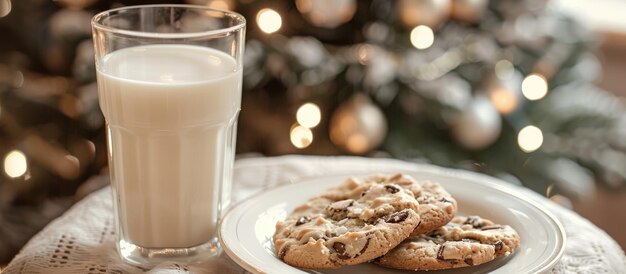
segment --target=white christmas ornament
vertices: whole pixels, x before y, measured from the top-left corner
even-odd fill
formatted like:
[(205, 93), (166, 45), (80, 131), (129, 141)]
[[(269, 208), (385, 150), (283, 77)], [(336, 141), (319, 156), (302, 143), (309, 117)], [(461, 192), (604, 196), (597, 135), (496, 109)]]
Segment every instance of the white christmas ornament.
[(452, 131), (455, 138), (460, 144), (469, 149), (477, 150), (482, 149), (490, 145), (500, 137), (501, 127), (501, 119), (497, 110), (485, 96), (479, 95), (474, 98), (467, 106), (465, 110), (456, 118), (452, 125)]

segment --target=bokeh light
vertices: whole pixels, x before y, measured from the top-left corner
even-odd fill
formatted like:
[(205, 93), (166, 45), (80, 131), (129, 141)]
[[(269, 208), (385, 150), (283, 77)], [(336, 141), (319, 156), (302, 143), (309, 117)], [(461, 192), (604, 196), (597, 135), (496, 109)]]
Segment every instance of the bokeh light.
[(496, 77), (497, 77), (502, 80), (507, 80), (511, 78), (514, 74), (514, 67), (512, 63), (510, 61), (506, 60), (499, 60), (495, 65), (495, 71)]
[(294, 124), (291, 129), (290, 134), (290, 139), (292, 144), (297, 148), (302, 149), (307, 147), (312, 143), (313, 139), (313, 135), (312, 131), (308, 128), (297, 124)]
[(512, 112), (517, 109), (518, 103), (518, 98), (515, 92), (512, 91), (500, 86), (492, 90), (489, 94), (489, 98), (492, 103), (498, 112), (502, 114), (508, 114)]
[(525, 127), (519, 132), (518, 137), (518, 144), (521, 149), (525, 152), (529, 153), (534, 151), (540, 148), (543, 142), (543, 134), (541, 130), (534, 126), (530, 125)]
[(308, 128), (312, 128), (316, 126), (320, 123), (321, 119), (321, 113), (320, 109), (316, 104), (312, 103), (306, 103), (299, 107), (296, 114), (297, 122), (301, 125)]
[(273, 33), (277, 31), (281, 28), (282, 24), (282, 19), (279, 13), (274, 10), (268, 8), (264, 8), (258, 12), (256, 19), (259, 27), (263, 32), (268, 33)]
[(369, 63), (371, 56), (371, 50), (372, 52), (371, 46), (370, 46), (366, 44), (362, 44), (357, 47), (356, 52), (357, 57), (360, 64), (365, 65)]
[(434, 41), (434, 34), (433, 30), (429, 27), (424, 25), (419, 25), (412, 30), (410, 34), (410, 40), (413, 46), (418, 49), (426, 49), (433, 45)]
[(28, 166), (26, 157), (23, 152), (17, 150), (13, 150), (7, 154), (4, 160), (4, 170), (6, 174), (10, 177), (15, 178), (19, 177), (25, 174)]
[(523, 80), (522, 85), (522, 92), (525, 97), (529, 100), (538, 100), (546, 96), (548, 91), (548, 85), (546, 79), (542, 76), (538, 74), (530, 74)]

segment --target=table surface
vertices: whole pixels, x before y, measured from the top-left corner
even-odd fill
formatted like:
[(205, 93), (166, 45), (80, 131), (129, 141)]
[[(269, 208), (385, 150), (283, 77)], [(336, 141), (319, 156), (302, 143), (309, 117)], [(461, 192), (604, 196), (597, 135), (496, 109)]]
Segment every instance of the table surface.
[[(173, 262), (165, 262), (151, 269), (144, 269), (124, 264), (117, 255), (114, 242), (115, 238), (111, 193), (111, 189), (107, 187), (92, 194), (76, 204), (62, 216), (55, 220), (29, 241), (3, 272), (8, 274), (19, 273), (188, 273), (247, 273), (224, 254), (200, 265), (189, 265)], [(315, 176), (353, 173), (358, 174), (380, 172), (387, 173), (403, 171), (412, 171), (435, 167), (388, 159), (378, 159), (351, 157), (284, 156), (269, 158), (245, 158), (236, 161), (234, 173), (233, 200), (238, 201), (269, 188)], [(603, 231), (577, 214), (553, 203), (549, 200), (527, 189), (520, 187), (520, 191), (542, 204), (558, 217), (565, 228), (568, 240), (563, 257), (550, 273), (626, 273), (626, 257), (620, 247)]]

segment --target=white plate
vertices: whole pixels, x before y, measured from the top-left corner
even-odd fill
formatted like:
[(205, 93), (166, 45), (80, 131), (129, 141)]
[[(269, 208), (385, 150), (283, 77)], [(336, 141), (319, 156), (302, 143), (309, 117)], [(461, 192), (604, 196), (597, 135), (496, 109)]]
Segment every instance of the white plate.
[[(470, 172), (445, 169), (430, 169), (419, 172), (405, 172), (420, 180), (432, 180), (440, 183), (455, 197), (459, 204), (459, 214), (479, 215), (499, 223), (511, 225), (521, 236), (521, 247), (511, 256), (478, 266), (453, 270), (456, 273), (537, 273), (546, 272), (561, 258), (565, 245), (565, 234), (562, 226), (553, 215), (536, 202), (528, 198), (516, 188), (490, 177)], [(252, 273), (415, 273), (411, 271), (402, 271), (383, 268), (372, 264), (364, 264), (332, 270), (318, 270), (300, 269), (287, 265), (275, 256), (272, 239), (276, 222), (284, 219), (292, 209), (306, 201), (310, 197), (344, 181), (348, 176), (329, 176), (305, 179), (297, 183), (285, 185), (266, 191), (239, 204), (230, 210), (223, 220), (219, 230), (221, 242), (225, 252), (238, 264)], [(429, 271), (428, 274), (436, 274), (451, 273), (451, 269), (447, 271)]]

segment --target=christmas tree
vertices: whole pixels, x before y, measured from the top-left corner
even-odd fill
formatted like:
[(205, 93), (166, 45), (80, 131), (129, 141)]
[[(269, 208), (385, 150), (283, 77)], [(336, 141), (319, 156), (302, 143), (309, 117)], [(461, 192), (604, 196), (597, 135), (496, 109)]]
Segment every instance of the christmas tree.
[[(624, 107), (614, 96), (593, 86), (593, 81), (600, 72), (598, 61), (592, 53), (593, 35), (574, 20), (555, 11), (546, 0), (397, 0), (305, 0), (283, 1), (187, 0), (177, 2), (238, 11), (248, 19), (244, 79), (244, 92), (237, 145), (239, 153), (258, 152), (267, 155), (294, 153), (335, 155), (344, 154), (389, 157), (479, 171), (530, 187), (549, 196), (561, 193), (569, 197), (582, 198), (593, 193), (594, 181), (602, 181), (611, 186), (622, 186), (626, 178), (626, 119)], [(98, 106), (91, 38), (90, 19), (96, 12), (125, 5), (166, 2), (155, 1), (60, 0), (56, 1), (19, 0), (0, 0), (0, 150), (4, 170), (0, 184), (0, 262), (8, 260), (31, 235), (85, 194), (107, 184), (106, 178), (95, 176), (107, 173), (104, 122)]]
[[(242, 142), (248, 136), (267, 136), (264, 141), (281, 140), (266, 153), (346, 153), (360, 155), (380, 155), (475, 170), (525, 185), (550, 196), (561, 192), (570, 197), (583, 198), (593, 193), (594, 181), (603, 181), (613, 186), (622, 185), (626, 177), (625, 130), (624, 108), (612, 95), (593, 86), (593, 81), (600, 72), (598, 61), (590, 51), (593, 47), (593, 35), (574, 20), (550, 8), (548, 1), (418, 1), (315, 1), (302, 0), (294, 2), (239, 3), (209, 0), (209, 5), (220, 3), (241, 11), (250, 21), (245, 80), (246, 98), (244, 107), (267, 101), (265, 108), (252, 114), (254, 119), (247, 120), (245, 109), (242, 113), (242, 133)], [(256, 128), (254, 124), (276, 123), (277, 117), (282, 123), (281, 130)], [(268, 149), (266, 145), (245, 142), (239, 145), (248, 150)], [(288, 131), (293, 145), (302, 151), (283, 147)]]

